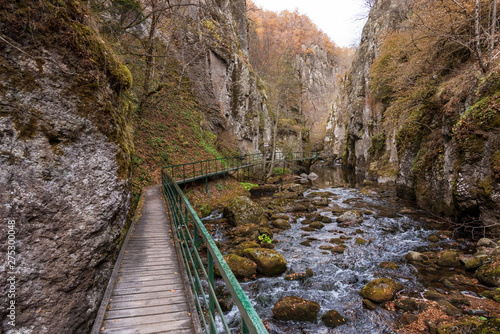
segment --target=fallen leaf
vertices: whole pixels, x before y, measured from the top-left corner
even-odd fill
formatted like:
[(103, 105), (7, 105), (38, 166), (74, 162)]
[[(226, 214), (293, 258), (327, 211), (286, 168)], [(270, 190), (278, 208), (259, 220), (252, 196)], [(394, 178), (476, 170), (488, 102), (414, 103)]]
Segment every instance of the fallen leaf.
[(114, 322), (117, 322), (117, 319), (114, 319)]
[(172, 289), (169, 291), (174, 292), (175, 292), (175, 289)]

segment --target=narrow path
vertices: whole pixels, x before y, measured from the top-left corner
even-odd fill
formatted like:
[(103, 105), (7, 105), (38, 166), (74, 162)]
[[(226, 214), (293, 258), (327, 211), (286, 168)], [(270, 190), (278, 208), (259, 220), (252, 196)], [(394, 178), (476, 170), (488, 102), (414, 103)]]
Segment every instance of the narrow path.
[(195, 333), (194, 327), (182, 277), (173, 240), (170, 234), (170, 226), (158, 185), (147, 189), (145, 193), (145, 201), (139, 218), (126, 245), (116, 280), (107, 309), (105, 321), (99, 333), (118, 333), (122, 334), (133, 333), (170, 333), (180, 334)]

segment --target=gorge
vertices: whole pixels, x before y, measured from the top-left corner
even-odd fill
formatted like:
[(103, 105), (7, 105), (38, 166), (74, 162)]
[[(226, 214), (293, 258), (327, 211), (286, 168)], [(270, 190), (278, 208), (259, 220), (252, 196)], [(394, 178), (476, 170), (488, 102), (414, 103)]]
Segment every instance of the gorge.
[[(444, 0), (436, 1), (374, 0), (357, 50), (338, 47), (306, 16), (296, 11), (270, 12), (244, 0), (129, 0), (109, 1), (87, 0), (22, 0), (0, 2), (0, 167), (2, 254), (8, 254), (8, 221), (15, 221), (17, 327), (9, 326), (8, 309), (1, 308), (2, 333), (89, 333), (117, 256), (144, 187), (159, 183), (161, 166), (256, 153), (322, 151), (323, 167), (315, 172), (339, 171), (339, 165), (364, 179), (349, 188), (349, 179), (335, 180), (338, 189), (328, 203), (328, 217), (338, 219), (344, 212), (331, 215), (335, 203), (362, 196), (372, 206), (371, 196), (390, 204), (398, 198), (421, 215), (440, 222), (439, 228), (424, 226), (393, 210), (397, 217), (384, 217), (387, 227), (368, 214), (369, 253), (347, 252), (345, 259), (352, 263), (379, 253), (391, 260), (382, 235), (398, 238), (409, 235), (415, 246), (396, 250), (398, 259), (410, 251), (440, 253), (456, 242), (466, 256), (474, 254), (478, 237), (488, 237), (495, 243), (477, 258), (487, 257), (492, 269), (498, 271), (498, 241), (500, 234), (500, 134), (498, 13), (496, 0)], [(235, 181), (228, 186), (210, 185), (219, 198), (193, 197), (194, 208), (208, 216), (228, 203), (231, 189), (240, 194), (246, 190)], [(347, 304), (353, 302), (358, 313), (368, 314), (350, 289), (378, 275), (375, 269), (365, 277), (345, 277), (338, 279), (349, 288), (320, 283), (327, 291), (349, 291)], [(297, 238), (301, 217), (292, 234), (278, 232), (279, 248), (293, 264), (293, 250), (284, 246)], [(7, 261), (1, 262), (2, 306), (8, 305)], [(268, 183), (288, 179), (271, 165), (266, 173)], [(272, 317), (270, 301), (256, 295), (265, 318)], [(412, 273), (414, 262), (402, 264), (405, 279)], [(323, 249), (306, 249), (328, 263)], [(444, 233), (435, 243), (425, 239), (438, 231)], [(306, 199), (313, 191), (326, 192), (324, 183), (319, 190), (306, 190)], [(420, 280), (415, 291), (423, 292), (425, 280)], [(295, 272), (306, 270), (305, 264), (292, 267)], [(366, 317), (357, 328), (367, 330)], [(380, 325), (375, 331), (382, 332), (391, 326)], [(338, 273), (348, 270), (337, 263)], [(445, 230), (459, 233), (450, 238)], [(345, 235), (358, 232), (348, 227)], [(439, 261), (428, 254), (426, 261)], [(376, 260), (368, 265), (378, 269)]]

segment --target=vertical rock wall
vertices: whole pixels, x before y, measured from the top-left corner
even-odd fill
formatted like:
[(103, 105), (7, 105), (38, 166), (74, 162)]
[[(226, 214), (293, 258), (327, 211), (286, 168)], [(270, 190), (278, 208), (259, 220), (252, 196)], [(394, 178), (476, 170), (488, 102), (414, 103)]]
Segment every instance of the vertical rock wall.
[[(266, 95), (263, 85), (255, 75), (248, 60), (248, 30), (246, 12), (246, 2), (242, 0), (235, 1), (223, 0), (216, 1), (206, 0), (203, 7), (196, 8), (194, 16), (195, 23), (179, 37), (183, 40), (182, 51), (178, 49), (178, 59), (187, 54), (189, 59), (194, 59), (187, 69), (187, 73), (193, 83), (193, 92), (199, 100), (209, 127), (213, 132), (218, 133), (228, 131), (234, 134), (237, 140), (240, 151), (244, 153), (258, 152), (271, 141), (271, 123), (266, 102)], [(196, 33), (196, 29), (203, 29), (204, 37)]]
[[(499, 84), (498, 75), (492, 71), (479, 80), (468, 73), (474, 73), (472, 61), (462, 64), (463, 70), (444, 75), (437, 80), (435, 92), (423, 102), (433, 107), (424, 110), (424, 117), (415, 121), (411, 118), (411, 110), (404, 111), (396, 118), (390, 119), (384, 115), (391, 101), (378, 101), (372, 93), (370, 68), (380, 51), (385, 34), (400, 27), (406, 16), (408, 0), (376, 0), (364, 29), (360, 44), (354, 59), (351, 72), (343, 82), (345, 89), (341, 92), (329, 119), (326, 148), (331, 155), (338, 157), (342, 154), (342, 161), (345, 166), (366, 171), (369, 176), (380, 181), (396, 181), (398, 196), (415, 200), (419, 206), (432, 212), (450, 217), (461, 225), (495, 235), (500, 234), (500, 185), (498, 181), (500, 166), (499, 135), (495, 128), (500, 116), (497, 105)], [(488, 114), (488, 120), (481, 130), (473, 132), (464, 130), (463, 134), (458, 134), (461, 122), (474, 124), (474, 113)], [(497, 60), (490, 65), (499, 66)], [(460, 136), (467, 138), (460, 143)]]
[[(130, 86), (130, 73), (104, 46), (98, 36), (86, 23), (85, 10), (77, 1), (44, 2), (43, 6), (37, 1), (2, 2), (0, 6), (2, 13), (0, 51), (0, 216), (1, 236), (0, 250), (4, 260), (0, 264), (1, 308), (0, 312), (1, 324), (0, 332), (19, 333), (88, 333), (106, 286), (125, 222), (130, 202), (129, 181), (130, 140), (126, 113), (119, 97), (120, 92)], [(6, 268), (7, 236), (8, 220), (15, 221), (15, 268)], [(14, 298), (8, 298), (7, 272), (14, 272), (16, 292)], [(15, 327), (11, 326), (6, 307), (13, 300), (15, 304)]]

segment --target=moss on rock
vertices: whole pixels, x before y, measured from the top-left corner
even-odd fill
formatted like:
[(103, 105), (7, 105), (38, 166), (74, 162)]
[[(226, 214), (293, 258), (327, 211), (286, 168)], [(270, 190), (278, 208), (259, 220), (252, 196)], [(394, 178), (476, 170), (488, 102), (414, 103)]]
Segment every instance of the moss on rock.
[(272, 309), (273, 314), (275, 319), (280, 320), (307, 321), (311, 322), (316, 320), (317, 315), (320, 309), (320, 305), (316, 302), (307, 300), (299, 297), (292, 296), (288, 297), (283, 297), (276, 303)]
[(360, 291), (360, 295), (365, 298), (377, 303), (381, 303), (387, 301), (392, 300), (397, 292), (403, 289), (403, 285), (389, 278), (385, 277), (376, 279), (370, 282)]

